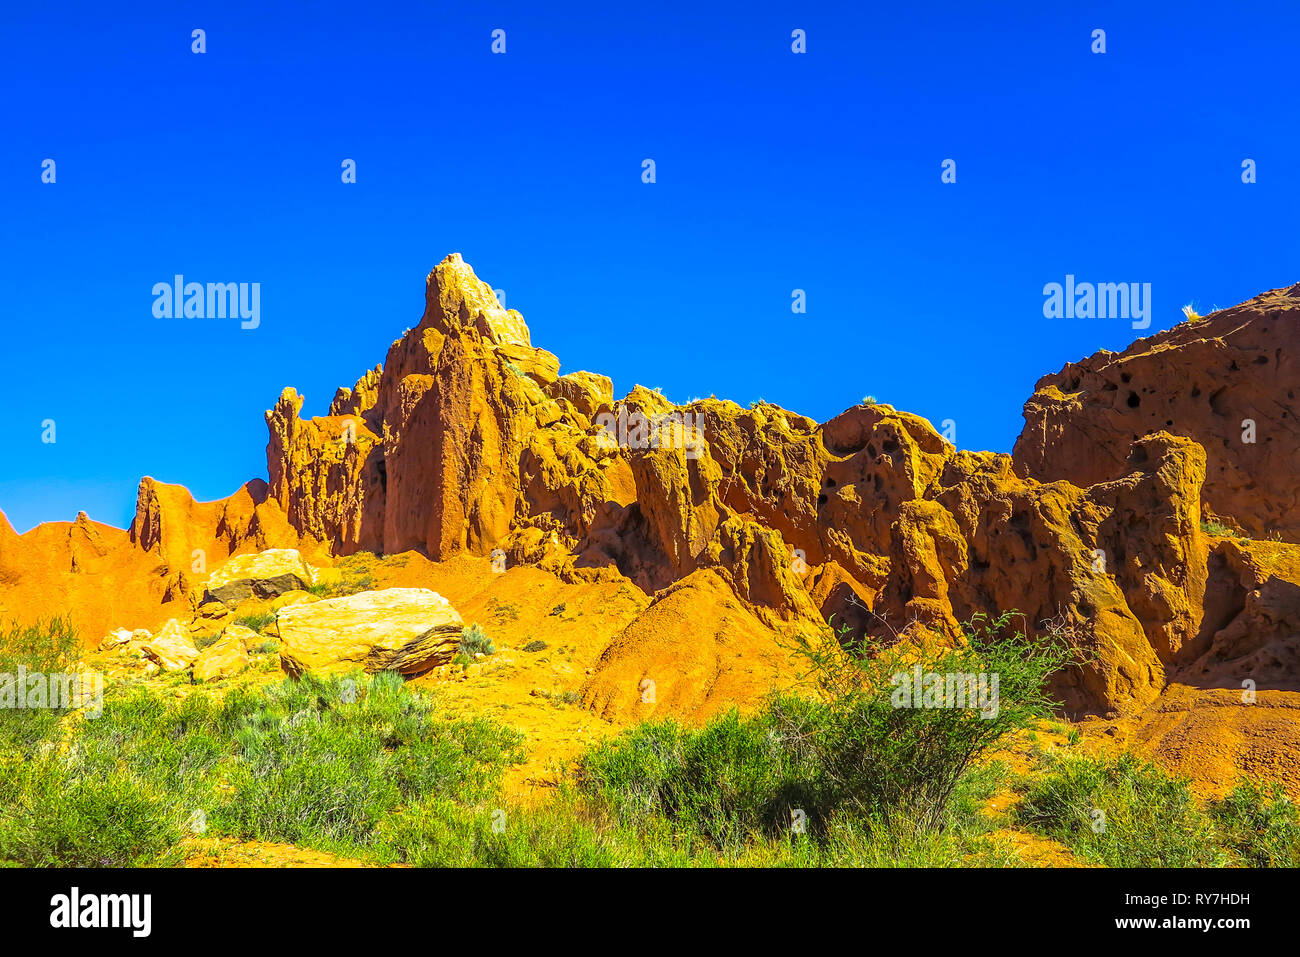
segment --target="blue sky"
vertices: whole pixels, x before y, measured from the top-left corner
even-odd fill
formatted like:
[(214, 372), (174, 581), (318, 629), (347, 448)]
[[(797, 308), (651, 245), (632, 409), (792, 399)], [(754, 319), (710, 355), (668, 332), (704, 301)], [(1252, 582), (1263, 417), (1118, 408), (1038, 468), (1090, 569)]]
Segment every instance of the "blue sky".
[[(536, 3), (168, 4), (5, 5), (0, 17), (0, 263), (7, 415), (1, 417), (0, 507), (19, 530), (78, 513), (126, 526), (142, 474), (187, 485), (200, 500), (222, 497), (265, 470), (263, 413), (287, 384), (307, 395), (306, 414), (323, 414), (337, 385), (352, 384), (422, 312), (424, 275), (456, 250), (528, 320), (535, 344), (558, 354), (564, 367), (608, 373), (619, 396), (639, 382), (680, 401), (709, 393), (747, 403), (760, 397), (823, 420), (870, 395), (934, 420), (955, 419), (958, 446), (1009, 451), (1022, 423), (1019, 411), (1038, 377), (1091, 353), (1176, 324), (1182, 303), (1221, 307), (1300, 279), (1297, 10), (1293, 4), (978, 4), (596, 4)], [(1044, 319), (1042, 287), (1070, 273), (1086, 281), (1151, 282), (1155, 319), (1146, 334), (1117, 319)], [(193, 280), (261, 282), (261, 327), (245, 332), (235, 320), (155, 319), (151, 288), (179, 272)], [(339, 181), (343, 158), (357, 161), (357, 184)], [(1258, 162), (1258, 183), (1241, 183), (1242, 159)], [(957, 183), (940, 183), (940, 163), (956, 159)], [(793, 289), (806, 290), (807, 315), (791, 314)], [(207, 53), (191, 54), (192, 29), (206, 30)], [(790, 52), (794, 28), (807, 31), (807, 54)], [(506, 30), (507, 54), (490, 53), (495, 28)], [(1107, 53), (1090, 52), (1093, 29), (1106, 30)], [(641, 182), (642, 159), (656, 160), (657, 183)], [(56, 183), (41, 183), (43, 159), (56, 160)], [(56, 421), (56, 443), (41, 443), (44, 419)]]

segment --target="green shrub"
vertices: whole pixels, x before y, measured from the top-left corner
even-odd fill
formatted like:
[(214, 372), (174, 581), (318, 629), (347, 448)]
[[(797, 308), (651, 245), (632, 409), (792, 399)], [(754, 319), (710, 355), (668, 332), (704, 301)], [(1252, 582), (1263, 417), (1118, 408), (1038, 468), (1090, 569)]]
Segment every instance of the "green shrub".
[[(993, 618), (977, 614), (965, 627), (966, 643), (953, 649), (918, 649), (851, 639), (843, 628), (834, 643), (800, 647), (812, 667), (807, 676), (823, 702), (803, 716), (794, 711), (782, 723), (782, 732), (801, 751), (801, 763), (816, 769), (809, 785), (816, 796), (819, 815), (845, 806), (868, 818), (900, 814), (917, 826), (937, 830), (945, 826), (949, 802), (963, 774), (1011, 734), (1052, 713), (1055, 704), (1044, 688), (1049, 676), (1081, 660), (1060, 631), (1052, 630), (1034, 639), (1010, 629), (1013, 612)], [(957, 676), (987, 676), (988, 699), (961, 706), (929, 706), (928, 694), (938, 678), (941, 690), (955, 690)], [(907, 685), (922, 675), (922, 707), (915, 707)]]
[(1210, 805), (1209, 813), (1219, 833), (1219, 842), (1229, 850), (1241, 865), (1257, 867), (1300, 867), (1300, 812), (1275, 781), (1267, 788), (1251, 782), (1243, 782), (1224, 798)]
[(519, 616), (519, 606), (511, 602), (503, 602), (494, 598), (489, 603), (489, 607), (492, 611), (493, 619), (517, 620)]
[(611, 867), (639, 863), (647, 857), (631, 840), (622, 851), (570, 804), (559, 802), (533, 809), (499, 808), (469, 808), (448, 801), (432, 801), (409, 808), (380, 826), (392, 856), (422, 867)]
[(368, 565), (377, 560), (374, 554), (366, 552), (359, 552), (342, 560), (337, 566), (340, 576), (337, 581), (316, 583), (307, 589), (309, 593), (324, 598), (347, 596), (375, 589), (375, 581)]
[[(68, 671), (80, 656), (80, 647), (77, 633), (68, 619), (56, 617), (29, 625), (12, 624), (0, 629), (0, 675), (17, 676), (20, 666), (28, 673), (54, 674)], [(27, 708), (1, 707), (0, 712), (0, 753), (15, 753), (23, 757), (31, 757), (38, 743), (53, 734), (66, 710), (58, 708)]]
[(803, 866), (842, 866), (884, 868), (1008, 867), (1024, 866), (1011, 845), (959, 828), (932, 830), (901, 815), (895, 814), (864, 821), (848, 815), (835, 815), (827, 822), (824, 837), (819, 843), (806, 842), (797, 849), (793, 863)]
[[(1047, 677), (1074, 658), (1058, 633), (1034, 640), (1005, 633), (1009, 615), (993, 620), (979, 618), (968, 628), (967, 643), (960, 648), (926, 652), (837, 641), (801, 645), (816, 697), (779, 696), (753, 717), (743, 718), (734, 710), (693, 731), (671, 722), (646, 723), (583, 755), (576, 772), (581, 790), (625, 821), (661, 814), (707, 836), (721, 847), (733, 847), (755, 834), (775, 835), (789, 832), (793, 817), (802, 811), (808, 827), (823, 828), (832, 817), (847, 815), (856, 821), (906, 821), (908, 826), (937, 832), (951, 824), (952, 801), (964, 776), (1013, 731), (1050, 712), (1051, 702), (1042, 688)], [(896, 698), (896, 677), (916, 668), (922, 673), (998, 675), (996, 708), (912, 707)]]
[(1189, 867), (1222, 866), (1228, 860), (1216, 841), (1210, 818), (1197, 804), (1186, 779), (1175, 777), (1127, 752), (1115, 758), (1058, 757), (1047, 775), (1033, 784), (1013, 815), (1018, 822), (1068, 845), (1082, 860), (1114, 867)]
[(733, 709), (699, 729), (687, 729), (671, 721), (642, 724), (614, 742), (597, 747), (582, 757), (577, 774), (584, 792), (605, 802), (622, 821), (643, 819), (649, 814), (663, 815), (687, 829), (700, 832), (722, 848), (734, 848), (753, 834), (774, 834), (789, 826), (793, 810), (813, 804), (802, 785), (811, 769), (794, 767), (798, 757), (777, 735), (775, 714), (792, 702), (778, 701), (769, 712), (744, 719)]
[(13, 622), (0, 630), (0, 667), (11, 672), (21, 663), (30, 671), (55, 672), (81, 657), (77, 633), (70, 620), (57, 616), (24, 626)]
[(240, 838), (287, 842), (354, 855), (380, 854), (379, 824), (406, 806), (437, 800), (478, 804), (497, 792), (503, 768), (521, 759), (519, 733), (486, 719), (450, 721), (436, 716), (430, 699), (409, 689), (399, 675), (350, 676), (233, 688), (220, 699), (198, 692), (176, 701), (139, 685), (107, 697), (101, 717), (80, 722), (70, 741), (53, 732), (36, 749), (50, 758), (23, 761), (6, 754), (0, 780), (0, 860), (34, 864), (93, 865), (155, 862), (183, 834), (180, 824), (202, 809), (212, 830)]
[(520, 759), (518, 733), (486, 720), (445, 722), (432, 720), (431, 701), (410, 691), (399, 675), (382, 674), (369, 678), (305, 678), (253, 692), (238, 689), (228, 694), (226, 722), (232, 725), (240, 761), (232, 778), (233, 794), (216, 819), (241, 836), (330, 848), (357, 848), (372, 844), (376, 825), (402, 803), (432, 797), (478, 801), (495, 790), (504, 766)]
[(80, 759), (77, 770), (92, 779), (122, 772), (180, 803), (205, 799), (216, 781), (219, 764), (229, 756), (230, 746), (219, 703), (203, 694), (192, 694), (180, 699), (167, 699), (146, 688), (137, 687), (106, 699), (101, 717), (81, 723), (75, 742)]
[(243, 626), (257, 632), (261, 632), (265, 628), (276, 621), (277, 615), (275, 611), (270, 612), (239, 617), (234, 620), (234, 624)]
[(479, 624), (475, 623), (464, 628), (459, 644), (459, 652), (471, 661), (476, 654), (491, 655), (496, 651), (492, 641), (485, 633)]
[(375, 589), (375, 584), (372, 574), (367, 571), (350, 571), (345, 573), (342, 579), (337, 583), (329, 587), (326, 592), (326, 597), (337, 597), (348, 596)]
[(1233, 529), (1220, 522), (1203, 520), (1201, 523), (1201, 529), (1208, 534), (1220, 537), (1239, 537), (1237, 532)]
[(179, 835), (178, 822), (165, 799), (158, 798), (127, 774), (117, 772), (92, 776), (68, 769), (63, 757), (53, 757), (23, 764), (2, 788), (5, 803), (0, 813), (0, 858), (26, 866), (118, 867), (158, 863)]
[(545, 641), (539, 640), (533, 640), (524, 645), (522, 651), (531, 653), (540, 652), (546, 649), (548, 645)]

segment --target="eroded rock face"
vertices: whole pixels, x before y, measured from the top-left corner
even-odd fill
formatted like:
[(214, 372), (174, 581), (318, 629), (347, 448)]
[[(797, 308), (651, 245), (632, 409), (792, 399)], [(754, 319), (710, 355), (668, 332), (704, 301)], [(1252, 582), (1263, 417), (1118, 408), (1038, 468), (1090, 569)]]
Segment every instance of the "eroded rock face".
[(380, 550), (382, 530), (383, 451), (379, 435), (372, 429), (373, 417), (367, 418), (380, 379), (372, 370), (358, 382), (355, 390), (340, 390), (333, 403), (331, 415), (305, 421), (298, 418), (304, 401), (293, 388), (286, 388), (266, 417), (270, 437), (267, 450), (269, 492), (297, 533), (312, 540), (329, 543), (334, 554), (347, 555), (361, 549)]
[(1262, 294), (1240, 305), (1138, 341), (1121, 353), (1103, 351), (1041, 379), (1024, 409), (1026, 426), (1013, 451), (1018, 473), (1045, 481), (1063, 479), (1084, 487), (1119, 478), (1126, 470), (1127, 444), (1158, 430), (1188, 437), (1203, 445), (1206, 455), (1205, 504), (1227, 524), (1256, 537), (1278, 536), (1287, 541), (1300, 543), (1300, 489), (1292, 478), (1300, 472), (1300, 424), (1295, 390), (1300, 387), (1300, 284)]
[(298, 416), (302, 400), (289, 389), (268, 416), (272, 437), (267, 451), (272, 493), (298, 532), (341, 544), (341, 550), (399, 551), (416, 547), (439, 559), (467, 550), (483, 555), (509, 532), (521, 497), (519, 461), (529, 435), (543, 418), (557, 419), (560, 406), (541, 390), (558, 376), (558, 359), (530, 346), (528, 330), (517, 312), (502, 309), (493, 293), (458, 256), (450, 256), (427, 277), (426, 310), (418, 326), (393, 345), (382, 370), (369, 372), (353, 389), (336, 396), (329, 416), (302, 423)]
[(1209, 553), (1203, 616), (1197, 638), (1183, 646), (1172, 674), (1174, 679), (1197, 687), (1227, 688), (1239, 693), (1244, 689), (1300, 691), (1300, 547), (1274, 542), (1253, 542), (1227, 538), (1216, 541)]
[(254, 480), (227, 499), (208, 503), (196, 502), (186, 489), (145, 478), (140, 484), (136, 515), (128, 531), (97, 523), (82, 514), (73, 522), (44, 523), (19, 537), (0, 515), (0, 619), (37, 620), (56, 608), (70, 617), (85, 641), (116, 627), (155, 629), (171, 617), (189, 617), (200, 597), (209, 571), (233, 554), (275, 547), (298, 547), (301, 540), (274, 503), (266, 500), (266, 482)]
[(591, 420), (600, 412), (612, 408), (614, 398), (612, 380), (605, 376), (583, 371), (577, 371), (558, 377), (545, 387), (546, 394), (551, 397), (569, 403), (575, 411)]
[(164, 601), (177, 601), (192, 605), (201, 598), (208, 572), (235, 554), (299, 546), (299, 537), (275, 503), (268, 500), (268, 487), (261, 479), (251, 481), (228, 499), (205, 503), (196, 502), (185, 488), (144, 478), (139, 489), (136, 514), (128, 535), (138, 551), (164, 565), (156, 580)]
[[(1243, 669), (1282, 682), (1296, 661), (1299, 518), (1294, 356), (1300, 285), (1138, 342), (1122, 353), (1101, 353), (1040, 381), (1014, 455), (957, 451), (925, 419), (875, 403), (853, 407), (823, 424), (769, 404), (706, 399), (679, 406), (639, 385), (616, 400), (612, 382), (594, 373), (562, 373), (558, 358), (535, 347), (519, 313), (506, 309), (456, 254), (428, 275), (420, 323), (393, 343), (382, 365), (338, 391), (326, 416), (302, 420), (303, 398), (287, 388), (267, 415), (269, 483), (251, 482), (227, 501), (196, 504), (183, 488), (143, 482), (130, 535), (80, 518), (19, 537), (0, 520), (0, 583), (19, 581), (16, 594), (25, 603), (44, 593), (102, 599), (107, 611), (95, 634), (135, 624), (110, 590), (157, 609), (196, 608), (206, 577), (191, 570), (201, 551), (213, 569), (234, 555), (296, 547), (312, 563), (360, 550), (391, 553), (414, 549), (440, 560), (499, 551), (571, 581), (627, 580), (657, 597), (612, 643), (584, 693), (592, 705), (613, 715), (641, 709), (635, 683), (648, 666), (715, 683), (697, 694), (670, 673), (663, 707), (686, 717), (716, 707), (721, 692), (776, 687), (789, 675), (778, 637), (820, 625), (830, 614), (855, 632), (888, 638), (913, 632), (956, 642), (972, 615), (1016, 609), (1028, 634), (1061, 627), (1094, 659), (1055, 680), (1070, 715), (1141, 709), (1177, 674), (1189, 683), (1234, 681)], [(281, 608), (279, 626), (290, 671), (362, 667), (410, 671), (453, 655), (459, 617), (416, 603), (408, 613), (361, 596)], [(1275, 532), (1271, 553), (1202, 530), (1203, 517), (1254, 533)], [(682, 426), (653, 437), (611, 426), (637, 417)], [(745, 657), (742, 681), (727, 666), (733, 646)], [(398, 621), (387, 638), (362, 619)], [(1242, 420), (1253, 419), (1255, 443), (1244, 442)], [(16, 593), (0, 589), (0, 612)]]
[(458, 650), (463, 624), (460, 616), (445, 598), (428, 589), (392, 588), (288, 606), (277, 613), (282, 665), (290, 675), (343, 673), (360, 667), (369, 672), (392, 671), (407, 675), (418, 674), (451, 661)]
[[(1094, 664), (1056, 679), (1069, 712), (1124, 710), (1150, 702), (1201, 634), (1208, 574), (1201, 525), (1203, 497), (1223, 514), (1233, 500), (1217, 427), (1225, 409), (1269, 409), (1274, 452), (1292, 447), (1280, 432), (1293, 428), (1280, 378), (1291, 367), (1286, 349), (1269, 359), (1280, 370), (1249, 386), (1239, 383), (1264, 367), (1260, 350), (1295, 306), (1295, 290), (1267, 295), (1201, 323), (1145, 340), (1119, 356), (1102, 354), (1041, 383), (1015, 456), (956, 451), (923, 418), (867, 403), (822, 424), (774, 406), (703, 399), (681, 407), (640, 386), (618, 401), (607, 379), (587, 373), (560, 374), (556, 357), (534, 347), (520, 316), (506, 312), (457, 255), (430, 273), (422, 322), (392, 346), (384, 365), (336, 396), (330, 417), (301, 422), (297, 397), (288, 391), (272, 414), (271, 472), (275, 497), (299, 533), (395, 551), (418, 547), (434, 559), (501, 548), (513, 562), (536, 564), (573, 580), (616, 572), (653, 593), (707, 570), (771, 630), (814, 624), (833, 613), (856, 629), (884, 636), (917, 629), (958, 641), (962, 621), (977, 613), (1019, 609), (1024, 631), (1063, 626), (1091, 651)], [(1189, 411), (1136, 427), (1120, 422), (1156, 392), (1173, 403), (1188, 360), (1203, 366), (1205, 383), (1219, 382), (1209, 427)], [(695, 446), (611, 438), (607, 421), (632, 415), (689, 417), (700, 429)], [(340, 465), (323, 449), (351, 415), (365, 434), (380, 437)], [(1136, 407), (1119, 391), (1128, 376), (1140, 398)], [(1054, 400), (1057, 378), (1071, 386), (1071, 399)], [(1139, 368), (1154, 381), (1137, 384)]]

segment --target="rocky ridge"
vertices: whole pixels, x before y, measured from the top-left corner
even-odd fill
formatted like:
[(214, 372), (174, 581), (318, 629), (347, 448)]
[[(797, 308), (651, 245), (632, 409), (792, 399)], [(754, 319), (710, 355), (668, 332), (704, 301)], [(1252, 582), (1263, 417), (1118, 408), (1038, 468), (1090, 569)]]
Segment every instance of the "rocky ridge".
[[(1016, 608), (1027, 632), (1056, 621), (1090, 650), (1094, 664), (1063, 676), (1057, 689), (1068, 714), (1134, 714), (1152, 705), (1167, 687), (1296, 689), (1300, 643), (1300, 516), (1289, 480), (1300, 460), (1293, 398), (1300, 286), (1277, 291), (1137, 342), (1123, 353), (1100, 353), (1042, 379), (1026, 406), (1026, 427), (1012, 455), (957, 450), (921, 418), (880, 404), (857, 405), (823, 424), (763, 402), (747, 408), (715, 398), (678, 406), (643, 386), (616, 400), (609, 379), (590, 372), (561, 373), (557, 357), (535, 346), (519, 312), (504, 309), (457, 254), (428, 274), (424, 314), (353, 387), (339, 389), (326, 416), (301, 419), (303, 399), (290, 387), (268, 412), (268, 482), (252, 481), (228, 500), (196, 504), (184, 489), (143, 480), (135, 520), (126, 533), (80, 518), (18, 535), (0, 519), (0, 614), (29, 615), (36, 602), (72, 608), (93, 635), (118, 625), (148, 626), (197, 608), (206, 585), (195, 555), (213, 570), (235, 555), (292, 547), (317, 566), (351, 554), (418, 551), (436, 562), (474, 556), (540, 569), (572, 585), (625, 582), (646, 595), (647, 606), (611, 640), (583, 685), (582, 701), (602, 715), (643, 714), (641, 684), (653, 672), (661, 711), (694, 717), (779, 683), (789, 669), (780, 638), (831, 616), (873, 634), (920, 632), (954, 641), (971, 614)], [(611, 442), (606, 423), (636, 417), (697, 424), (696, 442)], [(1243, 441), (1245, 419), (1254, 421), (1254, 443)]]

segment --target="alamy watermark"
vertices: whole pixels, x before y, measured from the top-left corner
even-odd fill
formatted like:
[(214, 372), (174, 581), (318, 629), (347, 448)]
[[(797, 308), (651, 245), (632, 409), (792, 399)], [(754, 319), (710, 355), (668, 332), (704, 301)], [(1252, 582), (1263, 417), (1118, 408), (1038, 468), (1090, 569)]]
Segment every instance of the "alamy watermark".
[(990, 719), (996, 718), (1000, 710), (999, 695), (999, 675), (995, 673), (925, 672), (918, 663), (910, 672), (894, 673), (889, 681), (895, 688), (890, 697), (894, 708), (965, 709), (978, 711), (981, 718)]
[(702, 423), (702, 413), (672, 412), (647, 416), (639, 411), (630, 412), (624, 407), (617, 412), (602, 412), (596, 418), (596, 422), (604, 431), (597, 437), (601, 447), (631, 449), (662, 448), (685, 449), (687, 459), (698, 459), (704, 447)]
[(157, 318), (241, 318), (241, 329), (256, 329), (260, 324), (260, 282), (214, 283), (185, 282), (183, 275), (177, 274), (172, 283), (160, 282), (151, 287), (154, 298), (153, 315)]
[(1113, 318), (1131, 320), (1133, 329), (1147, 329), (1151, 323), (1151, 283), (1076, 283), (1074, 274), (1066, 274), (1065, 283), (1050, 282), (1043, 286), (1044, 303), (1043, 312), (1044, 318)]
[(47, 673), (41, 672), (29, 672), (21, 663), (15, 672), (0, 673), (0, 709), (50, 709), (73, 710), (85, 707), (86, 718), (97, 718), (102, 715), (104, 682), (102, 673), (96, 671)]
[(131, 930), (133, 936), (139, 938), (148, 937), (151, 932), (151, 894), (145, 893), (102, 894), (82, 893), (79, 887), (73, 885), (67, 894), (54, 894), (50, 900), (51, 913), (49, 919), (50, 927), (58, 929), (96, 928), (121, 928)]

